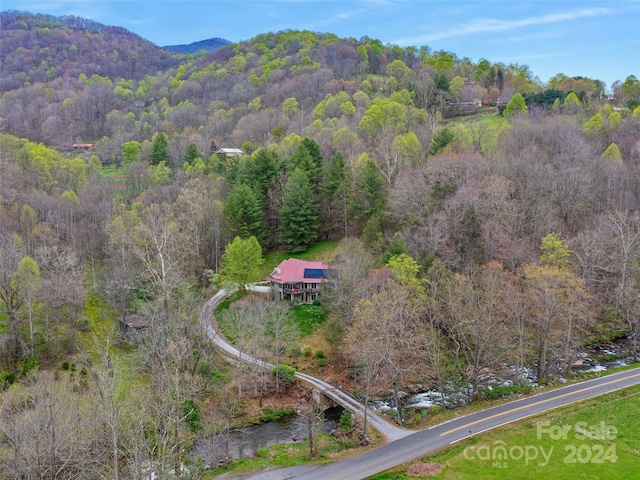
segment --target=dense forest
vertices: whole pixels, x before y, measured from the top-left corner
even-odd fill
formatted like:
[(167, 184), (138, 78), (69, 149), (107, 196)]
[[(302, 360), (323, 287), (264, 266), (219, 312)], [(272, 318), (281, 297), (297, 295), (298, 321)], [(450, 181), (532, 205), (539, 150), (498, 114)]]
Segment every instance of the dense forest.
[[(85, 19), (2, 12), (0, 38), (0, 478), (142, 478), (145, 472), (179, 471), (185, 461), (196, 478), (201, 466), (187, 455), (195, 439), (221, 436), (256, 402), (282, 391), (279, 378), (231, 365), (209, 347), (198, 322), (199, 308), (222, 282), (237, 280), (237, 248), (265, 254), (282, 251), (295, 256), (321, 244), (329, 247), (336, 273), (316, 307), (326, 315), (318, 364), (332, 363), (331, 374), (344, 379), (364, 396), (389, 394), (400, 405), (400, 391), (417, 384), (441, 391), (444, 400), (451, 385), (465, 385), (469, 401), (483, 397), (482, 378), (490, 371), (521, 386), (568, 374), (582, 349), (589, 343), (626, 338), (635, 361), (640, 332), (640, 81), (632, 75), (607, 88), (600, 80), (558, 74), (543, 85), (526, 66), (460, 58), (451, 52), (384, 44), (375, 38), (347, 39), (304, 31), (269, 33), (207, 53), (173, 55), (118, 27), (107, 27)], [(237, 344), (270, 361), (303, 364), (312, 348), (294, 327), (290, 309), (246, 295), (218, 315)], [(143, 318), (149, 328), (133, 339), (120, 334), (118, 318)], [(244, 156), (226, 156), (220, 148), (242, 148)], [(240, 269), (260, 281), (261, 269)], [(395, 409), (399, 423), (405, 422), (402, 408)]]

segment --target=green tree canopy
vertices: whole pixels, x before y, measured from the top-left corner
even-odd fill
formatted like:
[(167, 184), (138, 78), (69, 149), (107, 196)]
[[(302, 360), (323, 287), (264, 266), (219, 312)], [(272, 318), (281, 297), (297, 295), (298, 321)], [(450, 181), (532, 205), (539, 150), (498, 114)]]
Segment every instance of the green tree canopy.
[(618, 146), (614, 143), (611, 143), (603, 153), (601, 157), (613, 163), (622, 163), (622, 156)]
[(400, 284), (419, 290), (423, 288), (423, 283), (418, 277), (420, 270), (420, 266), (412, 257), (405, 253), (401, 253), (401, 254), (391, 257), (386, 265), (387, 267), (392, 273), (396, 281)]
[(569, 266), (569, 258), (572, 252), (565, 244), (559, 233), (551, 233), (542, 239), (540, 247), (541, 251), (540, 262), (541, 264), (554, 266), (559, 268), (563, 268)]
[(604, 126), (604, 121), (603, 117), (600, 113), (596, 113), (583, 125), (583, 129), (584, 133), (588, 135), (592, 135), (597, 133), (603, 130)]
[(197, 147), (194, 143), (190, 143), (187, 148), (187, 149), (183, 158), (183, 161), (189, 165), (193, 165), (196, 159), (200, 158), (200, 154)]
[(253, 235), (248, 238), (244, 239), (237, 237), (227, 246), (221, 260), (221, 267), (218, 276), (218, 280), (224, 285), (237, 285), (241, 292), (245, 290), (247, 284), (258, 280), (260, 272), (260, 268), (264, 261), (262, 257), (262, 250), (258, 241)]
[(285, 189), (283, 205), (280, 211), (281, 219), (281, 234), (279, 238), (289, 252), (299, 252), (304, 251), (316, 242), (318, 234), (318, 216), (315, 196), (311, 187), (307, 173), (300, 169), (295, 169), (289, 176)]
[(123, 150), (123, 163), (126, 165), (130, 165), (141, 160), (140, 153), (140, 146), (139, 142), (135, 141), (130, 141), (122, 144)]
[(578, 97), (574, 92), (570, 92), (564, 99), (563, 107), (563, 111), (568, 114), (574, 114), (579, 112), (582, 106), (582, 105)]
[(523, 97), (520, 93), (516, 93), (509, 102), (506, 107), (504, 112), (504, 116), (509, 117), (519, 113), (523, 113), (524, 114), (528, 113), (528, 108)]
[(238, 236), (244, 239), (254, 235), (263, 246), (268, 242), (268, 230), (263, 218), (261, 203), (250, 186), (242, 182), (234, 185), (231, 189), (224, 205), (224, 212), (225, 222), (229, 233), (233, 236)]
[(161, 161), (165, 161), (168, 157), (168, 141), (167, 137), (165, 133), (160, 132), (153, 135), (152, 140), (152, 144), (151, 151), (149, 156), (149, 160), (151, 165), (158, 165)]

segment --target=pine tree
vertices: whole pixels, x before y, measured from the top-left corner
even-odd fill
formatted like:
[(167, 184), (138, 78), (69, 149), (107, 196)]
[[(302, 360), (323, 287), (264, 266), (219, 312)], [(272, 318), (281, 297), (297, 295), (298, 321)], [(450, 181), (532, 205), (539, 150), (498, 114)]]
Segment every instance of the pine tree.
[(149, 160), (151, 165), (158, 165), (162, 161), (167, 160), (168, 156), (168, 142), (166, 134), (161, 132), (155, 134), (152, 139), (152, 144), (151, 151), (149, 156)]
[(238, 236), (244, 239), (255, 236), (261, 245), (266, 245), (268, 241), (268, 231), (262, 215), (262, 207), (260, 202), (251, 188), (245, 183), (238, 183), (233, 186), (224, 205), (224, 215), (227, 228), (231, 236)]
[(196, 159), (200, 157), (200, 155), (197, 146), (192, 143), (188, 145), (185, 155), (183, 159), (187, 164), (192, 165)]
[(286, 186), (283, 205), (280, 211), (281, 219), (281, 234), (279, 239), (287, 248), (291, 252), (303, 252), (317, 240), (318, 232), (318, 218), (316, 200), (306, 172), (300, 169), (296, 169), (290, 175)]
[(314, 175), (310, 177), (310, 182), (317, 183), (323, 168), (324, 164), (324, 158), (318, 144), (315, 140), (308, 138), (304, 138), (302, 141), (302, 146), (304, 146), (309, 153), (311, 157), (314, 167)]

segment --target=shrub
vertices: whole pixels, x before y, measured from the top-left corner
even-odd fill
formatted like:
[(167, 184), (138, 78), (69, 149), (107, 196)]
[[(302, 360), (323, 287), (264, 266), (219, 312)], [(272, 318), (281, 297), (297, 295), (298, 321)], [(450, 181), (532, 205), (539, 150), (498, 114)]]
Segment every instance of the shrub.
[(39, 366), (38, 362), (32, 354), (23, 362), (19, 362), (18, 367), (20, 374), (24, 376), (31, 371), (38, 370)]
[(531, 389), (531, 386), (527, 384), (524, 385), (516, 383), (506, 385), (492, 384), (490, 389), (487, 388), (484, 392), (485, 399), (495, 399), (505, 397), (514, 394), (525, 393), (529, 393)]
[(183, 407), (183, 414), (184, 420), (186, 424), (193, 433), (197, 432), (202, 429), (201, 420), (200, 418), (198, 405), (191, 399), (189, 399), (184, 402)]
[(343, 433), (347, 433), (352, 432), (354, 428), (352, 415), (348, 410), (344, 410), (341, 415), (338, 425), (338, 429)]
[(4, 389), (15, 383), (16, 379), (16, 377), (15, 373), (7, 371), (3, 371), (1, 372), (0, 373), (0, 386)]
[(295, 378), (296, 369), (288, 365), (278, 365), (277, 370), (275, 366), (273, 367), (272, 372), (274, 376), (277, 374), (280, 380), (286, 384), (292, 384)]
[(310, 357), (312, 352), (312, 348), (309, 346), (305, 346), (304, 349), (304, 356), (306, 357)]
[(325, 355), (323, 350), (316, 350), (315, 354), (317, 359), (325, 358)]

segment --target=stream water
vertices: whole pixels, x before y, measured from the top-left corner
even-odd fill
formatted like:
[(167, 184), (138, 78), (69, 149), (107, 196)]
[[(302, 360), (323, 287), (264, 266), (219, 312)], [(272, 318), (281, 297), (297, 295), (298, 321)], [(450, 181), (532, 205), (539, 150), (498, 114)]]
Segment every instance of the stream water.
[[(306, 421), (302, 417), (295, 415), (253, 426), (239, 429), (234, 429), (224, 434), (220, 434), (196, 442), (191, 451), (191, 457), (203, 459), (205, 466), (212, 467), (212, 448), (215, 455), (215, 464), (238, 458), (250, 458), (255, 456), (256, 452), (260, 449), (277, 444), (294, 443), (306, 439), (308, 434)], [(325, 432), (329, 432), (337, 427), (342, 409), (337, 407), (325, 410), (322, 427)]]
[[(258, 450), (276, 444), (294, 443), (307, 438), (307, 426), (304, 419), (296, 415), (258, 425), (234, 430), (198, 441), (191, 450), (192, 457), (201, 458), (207, 467), (233, 459), (254, 457)], [(616, 366), (626, 365), (630, 363), (623, 341), (604, 345), (594, 345), (579, 355), (579, 361), (574, 364), (573, 373), (592, 371), (603, 371)], [(412, 409), (425, 409), (442, 404), (441, 394), (435, 389), (406, 395), (403, 400), (403, 408)], [(467, 388), (458, 386), (448, 385), (446, 396), (447, 405), (452, 407), (463, 405), (467, 402)], [(326, 433), (336, 428), (343, 409), (337, 407), (325, 411), (322, 427)], [(488, 389), (492, 385), (508, 385), (513, 382), (488, 373), (481, 383)], [(371, 401), (371, 405), (377, 412), (385, 412), (394, 407), (393, 402), (389, 400)], [(534, 371), (526, 370), (524, 374), (534, 386)], [(211, 459), (214, 451), (215, 461)]]
[[(629, 365), (632, 359), (629, 353), (630, 349), (629, 342), (623, 339), (618, 341), (592, 345), (579, 354), (569, 375), (590, 372), (601, 372), (612, 368)], [(402, 405), (404, 409), (428, 409), (442, 404), (442, 395), (438, 390), (432, 389), (431, 390), (408, 394), (402, 398)], [(468, 399), (466, 386), (455, 386), (448, 382), (445, 386), (445, 400), (447, 407), (458, 407), (466, 404)], [(513, 382), (508, 376), (515, 377), (515, 370), (512, 366), (507, 368), (507, 374), (503, 377), (489, 373), (482, 375), (478, 386), (491, 390), (494, 386), (510, 386)], [(374, 409), (381, 412), (386, 412), (391, 409), (395, 408), (394, 401), (385, 399), (371, 402)], [(529, 368), (525, 368), (521, 375), (533, 386), (537, 385), (535, 378), (535, 372)], [(558, 377), (559, 383), (564, 383), (566, 379)]]

